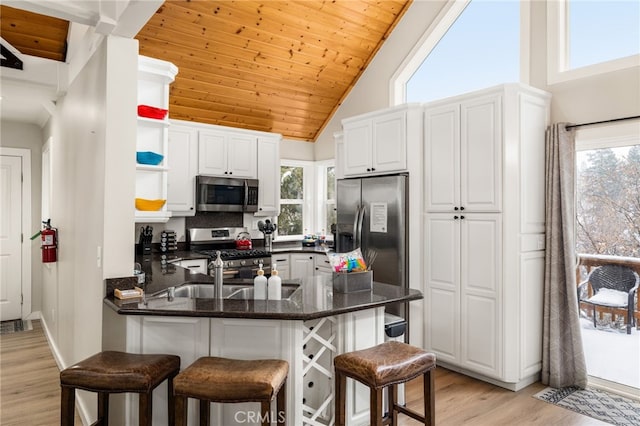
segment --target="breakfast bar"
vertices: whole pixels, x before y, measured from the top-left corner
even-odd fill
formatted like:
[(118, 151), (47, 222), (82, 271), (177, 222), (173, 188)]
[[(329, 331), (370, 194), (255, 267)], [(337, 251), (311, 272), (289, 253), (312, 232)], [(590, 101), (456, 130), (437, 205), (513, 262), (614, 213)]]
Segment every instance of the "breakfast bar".
[[(242, 359), (285, 359), (290, 365), (287, 393), (288, 425), (310, 424), (329, 425), (333, 420), (333, 357), (342, 353), (373, 346), (384, 341), (384, 306), (394, 303), (405, 303), (423, 298), (420, 291), (374, 282), (371, 290), (348, 293), (336, 293), (330, 276), (318, 276), (295, 280), (283, 280), (282, 300), (253, 300), (252, 280), (233, 279), (224, 281), (223, 299), (213, 297), (213, 276), (192, 273), (178, 266), (168, 274), (166, 264), (154, 261), (147, 264), (146, 297), (123, 300), (113, 297), (114, 287), (132, 285), (130, 280), (107, 280), (107, 296), (104, 301), (105, 348), (137, 353), (163, 353), (180, 355), (182, 370), (203, 355)], [(249, 420), (258, 409), (254, 403), (212, 405), (213, 424), (240, 425), (253, 424)], [(348, 387), (347, 424), (367, 424), (369, 405), (367, 389), (350, 382)], [(166, 390), (161, 387), (153, 394), (154, 424), (166, 424)], [(131, 396), (127, 396), (124, 423), (135, 424), (137, 405)], [(189, 409), (189, 424), (197, 424), (195, 405)]]

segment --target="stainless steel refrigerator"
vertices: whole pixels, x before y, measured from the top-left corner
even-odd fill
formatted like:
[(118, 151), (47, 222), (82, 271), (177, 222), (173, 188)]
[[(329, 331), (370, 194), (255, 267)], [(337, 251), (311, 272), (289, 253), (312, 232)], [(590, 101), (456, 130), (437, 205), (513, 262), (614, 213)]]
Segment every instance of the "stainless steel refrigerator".
[[(384, 176), (341, 179), (337, 181), (337, 201), (336, 250), (341, 253), (351, 251), (359, 246), (364, 253), (371, 248), (378, 253), (372, 267), (374, 281), (395, 285), (408, 288), (408, 214), (409, 210), (408, 189), (409, 176), (405, 174)], [(387, 306), (386, 312), (401, 317), (408, 321), (405, 304)], [(405, 332), (405, 339), (409, 335)]]

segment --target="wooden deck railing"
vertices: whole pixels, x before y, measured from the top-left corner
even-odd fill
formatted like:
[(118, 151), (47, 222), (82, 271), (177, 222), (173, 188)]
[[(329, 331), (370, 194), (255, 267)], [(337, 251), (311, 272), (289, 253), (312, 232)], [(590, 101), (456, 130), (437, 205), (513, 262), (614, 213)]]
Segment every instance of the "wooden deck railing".
[[(607, 264), (623, 265), (631, 268), (640, 275), (640, 258), (616, 256), (604, 255), (598, 255), (578, 254), (578, 261), (576, 271), (576, 281), (577, 285), (584, 281), (592, 269), (599, 266)], [(617, 315), (621, 315), (625, 320), (627, 311), (624, 309), (620, 309), (601, 307), (597, 307), (596, 311), (598, 312), (600, 319), (602, 319), (605, 312), (610, 312), (612, 315), (612, 321), (615, 321)], [(640, 330), (640, 298), (636, 293), (636, 304), (634, 314), (636, 321), (636, 328)], [(581, 308), (586, 309), (589, 314), (593, 308), (591, 305), (581, 304)]]

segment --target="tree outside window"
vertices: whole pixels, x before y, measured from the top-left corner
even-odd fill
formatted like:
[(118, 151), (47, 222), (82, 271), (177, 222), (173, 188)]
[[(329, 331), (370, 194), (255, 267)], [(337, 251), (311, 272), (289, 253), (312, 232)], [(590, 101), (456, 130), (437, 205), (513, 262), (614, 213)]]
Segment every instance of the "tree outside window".
[(304, 189), (304, 171), (303, 167), (287, 166), (281, 166), (280, 182), (281, 186), (280, 214), (278, 217), (278, 235), (284, 236), (303, 235), (303, 211)]
[(577, 231), (576, 248), (578, 253), (620, 256), (640, 257), (640, 144), (631, 147), (596, 149), (580, 152), (578, 157), (577, 192)]

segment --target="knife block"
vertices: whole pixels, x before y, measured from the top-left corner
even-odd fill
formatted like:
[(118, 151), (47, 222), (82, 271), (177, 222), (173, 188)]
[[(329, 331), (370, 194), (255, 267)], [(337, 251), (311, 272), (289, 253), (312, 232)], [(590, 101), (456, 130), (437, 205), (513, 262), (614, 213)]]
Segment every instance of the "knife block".
[(138, 254), (141, 255), (148, 255), (152, 253), (151, 243), (150, 241), (148, 242), (140, 242), (138, 245)]

